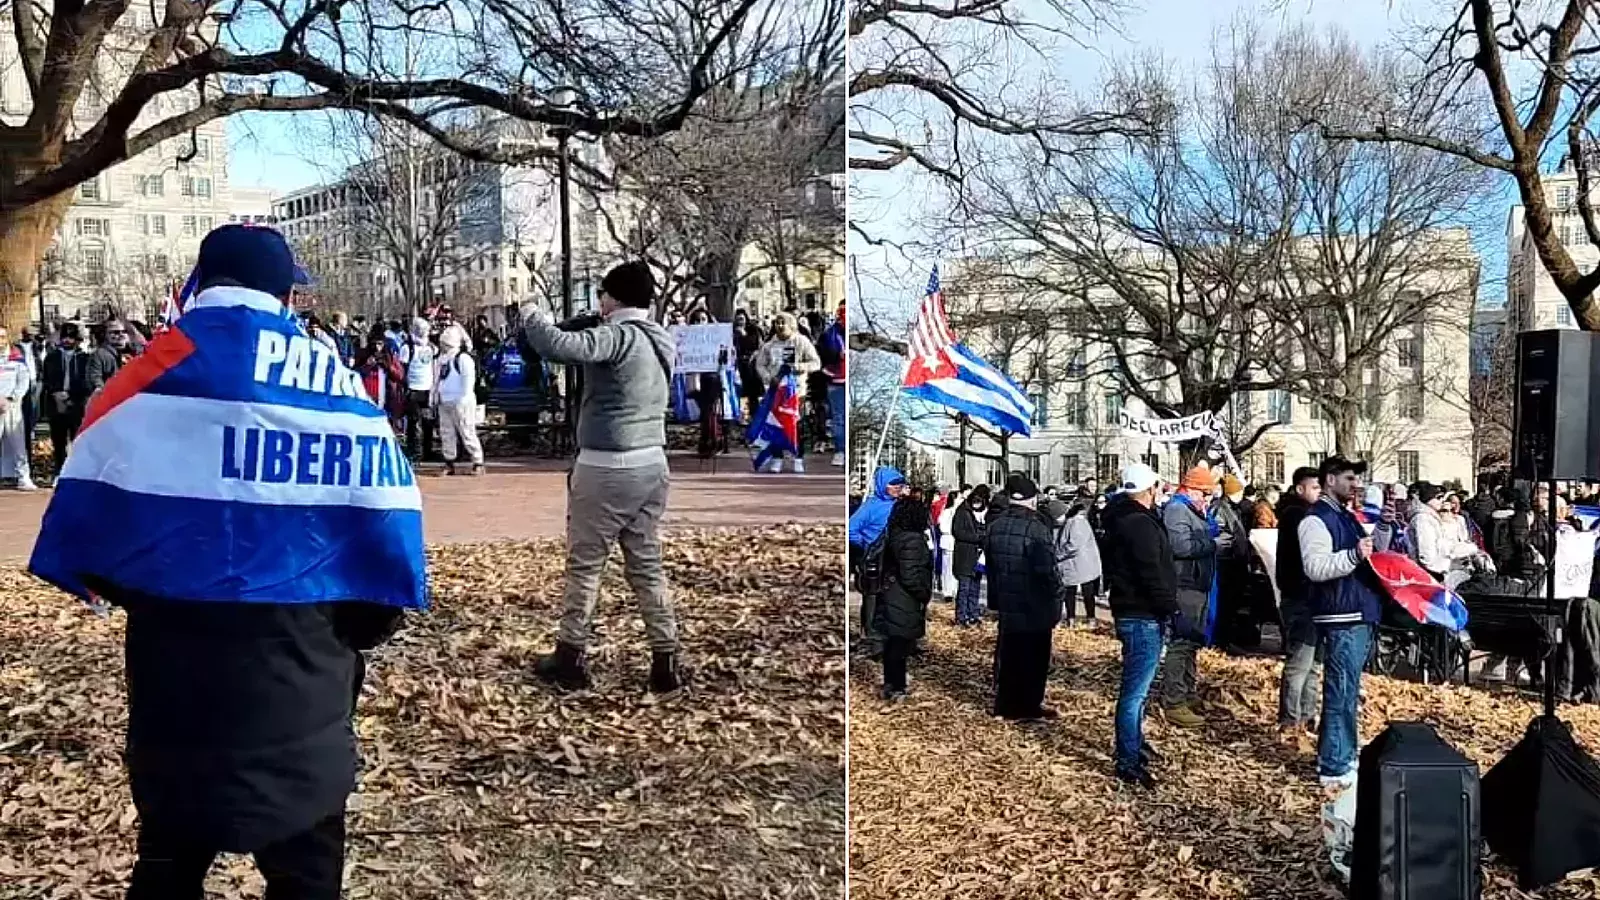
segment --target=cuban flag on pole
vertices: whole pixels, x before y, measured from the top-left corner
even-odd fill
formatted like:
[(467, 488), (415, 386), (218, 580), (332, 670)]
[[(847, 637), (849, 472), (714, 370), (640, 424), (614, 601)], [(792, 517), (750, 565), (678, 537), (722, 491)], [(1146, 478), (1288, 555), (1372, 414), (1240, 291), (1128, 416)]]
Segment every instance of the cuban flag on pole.
[(164, 300), (161, 315), (161, 320), (157, 327), (157, 332), (165, 331), (173, 325), (190, 302), (197, 290), (199, 271), (196, 267), (181, 286), (174, 283), (172, 292)]
[(1024, 392), (1007, 376), (957, 341), (945, 314), (938, 270), (936, 266), (932, 272), (923, 301), (913, 325), (908, 346), (909, 363), (902, 388), (907, 394), (930, 403), (951, 409), (1018, 435), (1029, 436), (1033, 405)]
[(758, 471), (771, 459), (782, 454), (799, 457), (799, 440), (800, 400), (797, 381), (791, 369), (786, 364), (764, 398), (747, 432), (747, 441), (759, 450), (753, 461)]

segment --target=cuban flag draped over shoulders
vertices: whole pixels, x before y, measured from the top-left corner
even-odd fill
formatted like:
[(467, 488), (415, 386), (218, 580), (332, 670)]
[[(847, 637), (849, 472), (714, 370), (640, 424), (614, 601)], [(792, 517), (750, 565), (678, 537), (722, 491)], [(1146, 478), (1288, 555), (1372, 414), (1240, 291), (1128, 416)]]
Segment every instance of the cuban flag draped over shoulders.
[(967, 415), (1017, 435), (1030, 436), (1033, 404), (1022, 390), (1005, 374), (957, 341), (945, 315), (938, 269), (934, 267), (908, 342), (908, 363), (903, 388), (908, 395)]
[(177, 322), (125, 365), (91, 402), (44, 517), (28, 568), (43, 579), (86, 600), (110, 586), (173, 600), (288, 604), (351, 600), (423, 609), (428, 603), (420, 496), (415, 477), (382, 411), (367, 395), (359, 375), (346, 367), (332, 350), (309, 338), (279, 298), (243, 287), (212, 287), (195, 295)]
[(758, 470), (770, 460), (781, 454), (799, 456), (799, 443), (800, 399), (797, 381), (790, 367), (785, 365), (762, 401), (747, 432), (747, 441), (758, 450), (753, 466)]
[(1451, 631), (1459, 632), (1466, 627), (1468, 615), (1464, 601), (1458, 594), (1441, 584), (1415, 561), (1403, 554), (1392, 552), (1373, 553), (1369, 561), (1389, 596), (1419, 623), (1440, 625)]

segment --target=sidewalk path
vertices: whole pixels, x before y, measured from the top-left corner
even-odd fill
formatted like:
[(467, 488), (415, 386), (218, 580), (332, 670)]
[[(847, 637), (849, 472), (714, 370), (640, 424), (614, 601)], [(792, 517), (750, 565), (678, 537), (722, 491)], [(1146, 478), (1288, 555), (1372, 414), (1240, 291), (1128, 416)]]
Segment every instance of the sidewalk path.
[[(427, 540), (431, 543), (467, 543), (500, 539), (523, 540), (564, 535), (565, 528), (565, 463), (551, 460), (509, 459), (490, 461), (488, 474), (481, 477), (432, 477), (441, 467), (432, 464), (419, 469)], [(673, 456), (673, 480), (666, 520), (668, 527), (715, 527), (845, 520), (846, 502), (842, 469), (830, 466), (828, 456), (809, 458), (807, 475), (754, 475), (745, 457), (732, 455), (718, 459), (716, 473), (693, 457)], [(34, 494), (0, 491), (0, 563), (26, 562), (50, 494), (46, 489)]]

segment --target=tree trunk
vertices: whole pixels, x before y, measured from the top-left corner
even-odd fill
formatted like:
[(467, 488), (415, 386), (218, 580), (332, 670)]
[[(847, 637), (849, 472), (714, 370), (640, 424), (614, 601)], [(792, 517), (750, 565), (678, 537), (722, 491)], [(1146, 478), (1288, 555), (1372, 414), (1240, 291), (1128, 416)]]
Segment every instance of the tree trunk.
[(1353, 459), (1357, 442), (1358, 405), (1348, 402), (1340, 405), (1334, 420), (1334, 453)]
[(39, 268), (71, 201), (70, 192), (11, 213), (0, 214), (0, 320), (14, 337), (26, 325), (39, 315), (36, 291)]
[(715, 321), (724, 322), (732, 321), (734, 302), (733, 286), (737, 277), (739, 262), (738, 253), (711, 253), (701, 259), (695, 273), (702, 286), (708, 311)]

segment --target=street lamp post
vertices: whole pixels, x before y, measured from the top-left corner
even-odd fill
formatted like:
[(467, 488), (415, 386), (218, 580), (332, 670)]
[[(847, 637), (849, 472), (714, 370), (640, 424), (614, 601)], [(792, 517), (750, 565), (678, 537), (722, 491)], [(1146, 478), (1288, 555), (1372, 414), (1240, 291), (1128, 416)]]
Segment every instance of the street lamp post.
[[(568, 124), (549, 127), (550, 134), (557, 140), (558, 160), (558, 188), (560, 224), (562, 307), (563, 322), (574, 317), (573, 255), (572, 250), (570, 208), (570, 170), (569, 143), (572, 136), (572, 127)], [(568, 364), (564, 369), (564, 416), (569, 437), (576, 448), (576, 425), (575, 406), (577, 389), (576, 368)], [(550, 103), (555, 110), (566, 113), (577, 112), (579, 97), (577, 89), (569, 86), (558, 86), (550, 91)]]

